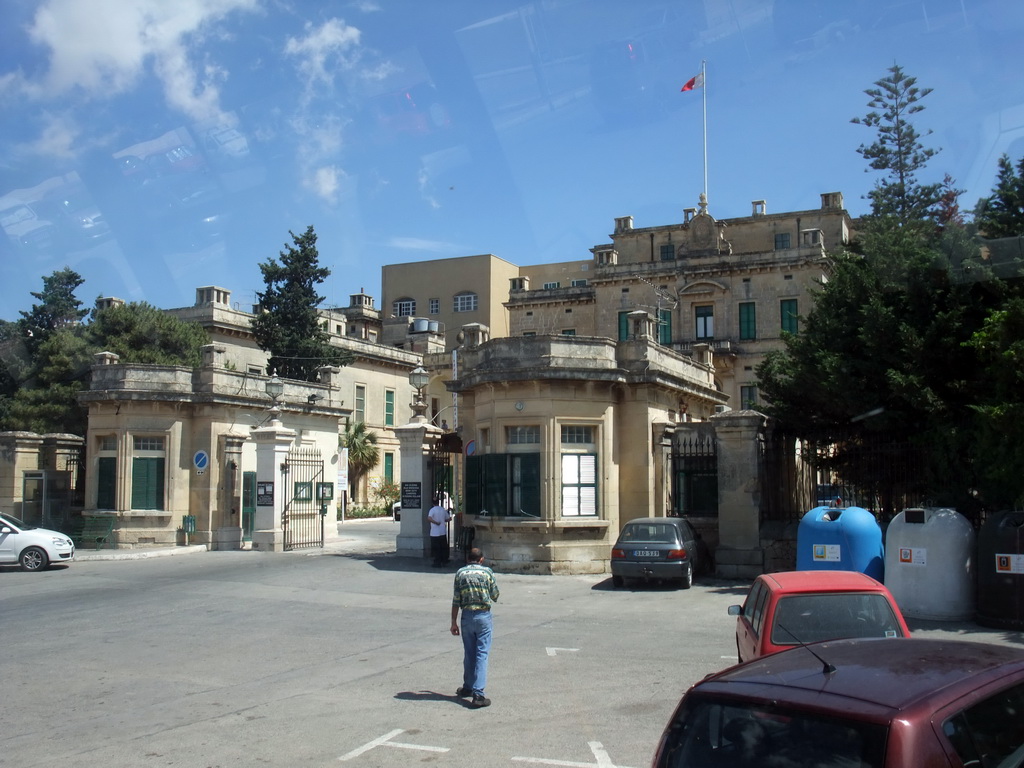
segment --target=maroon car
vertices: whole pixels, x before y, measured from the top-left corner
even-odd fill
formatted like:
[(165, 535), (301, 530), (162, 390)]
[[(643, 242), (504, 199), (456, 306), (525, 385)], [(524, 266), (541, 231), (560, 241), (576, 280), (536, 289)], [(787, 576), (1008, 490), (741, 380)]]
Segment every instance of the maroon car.
[(690, 768), (774, 766), (785, 768), (1017, 768), (1024, 765), (1024, 650), (992, 644), (930, 639), (877, 639), (857, 638), (812, 644), (765, 656), (711, 675), (688, 689), (665, 730), (652, 764), (656, 768)]

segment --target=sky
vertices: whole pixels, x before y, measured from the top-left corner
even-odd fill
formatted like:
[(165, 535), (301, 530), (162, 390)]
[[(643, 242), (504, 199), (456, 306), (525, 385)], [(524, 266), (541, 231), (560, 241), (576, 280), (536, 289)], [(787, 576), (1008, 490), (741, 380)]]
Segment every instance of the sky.
[[(818, 208), (821, 193), (840, 191), (852, 216), (867, 212), (866, 195), (879, 178), (856, 150), (877, 134), (850, 121), (869, 112), (866, 93), (896, 63), (930, 92), (913, 121), (925, 145), (940, 150), (919, 180), (937, 183), (950, 174), (966, 211), (994, 188), (999, 156), (1024, 157), (1024, 4), (1013, 0), (506, 0), (3, 0), (0, 20), (0, 319), (12, 320), (31, 307), (44, 277), (68, 266), (85, 279), (76, 296), (89, 308), (101, 295), (173, 308), (193, 305), (197, 286), (227, 287), (239, 309), (250, 310), (264, 284), (259, 267), (312, 225), (317, 233), (320, 261), (332, 274), (320, 288), (326, 307), (347, 306), (352, 293), (367, 292), (381, 308), (382, 265), (491, 253), (518, 265), (587, 260), (594, 245), (610, 242), (616, 216), (633, 216), (636, 227), (678, 223), (707, 188), (708, 212), (719, 219), (751, 215), (753, 200), (765, 200), (768, 213)], [(680, 90), (704, 68), (704, 88)]]

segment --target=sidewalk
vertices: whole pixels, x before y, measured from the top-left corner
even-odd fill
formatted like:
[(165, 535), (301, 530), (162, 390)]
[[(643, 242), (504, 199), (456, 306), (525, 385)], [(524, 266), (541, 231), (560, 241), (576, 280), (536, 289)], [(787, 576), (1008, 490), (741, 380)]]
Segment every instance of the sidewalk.
[[(352, 553), (395, 553), (395, 540), (400, 526), (389, 517), (381, 518), (355, 519), (343, 522), (341, 534), (326, 540), (323, 548), (316, 547), (271, 554), (301, 554), (306, 555)], [(75, 561), (135, 560), (200, 553), (210, 551), (205, 544), (183, 546), (124, 549), (76, 549)], [(246, 543), (242, 550), (251, 550), (250, 544)]]

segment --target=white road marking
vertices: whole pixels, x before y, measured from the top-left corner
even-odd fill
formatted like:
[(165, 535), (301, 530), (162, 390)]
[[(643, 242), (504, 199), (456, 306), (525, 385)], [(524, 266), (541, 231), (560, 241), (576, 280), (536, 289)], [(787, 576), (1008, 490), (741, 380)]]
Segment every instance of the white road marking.
[(370, 750), (379, 746), (387, 746), (405, 749), (411, 749), (432, 752), (448, 752), (449, 748), (422, 745), (417, 745), (390, 741), (396, 736), (404, 732), (404, 729), (396, 729), (338, 758), (338, 761), (347, 761), (359, 756)]
[(547, 647), (546, 649), (547, 655), (552, 656), (556, 656), (559, 651), (566, 652), (577, 652), (580, 650), (576, 648)]
[(589, 763), (527, 757), (511, 757), (513, 761), (554, 766), (559, 766), (567, 768), (629, 768), (625, 766), (616, 766), (611, 760), (609, 755), (600, 742), (587, 742), (594, 756), (597, 763)]

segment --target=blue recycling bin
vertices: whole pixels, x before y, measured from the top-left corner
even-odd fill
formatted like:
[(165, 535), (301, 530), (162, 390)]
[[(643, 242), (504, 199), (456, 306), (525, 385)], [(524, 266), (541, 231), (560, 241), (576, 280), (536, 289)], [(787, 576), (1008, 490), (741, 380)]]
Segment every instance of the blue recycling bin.
[(835, 508), (821, 506), (810, 510), (801, 519), (797, 533), (797, 570), (844, 570), (861, 572), (882, 582), (884, 574), (884, 550), (882, 530), (871, 511), (856, 506)]

